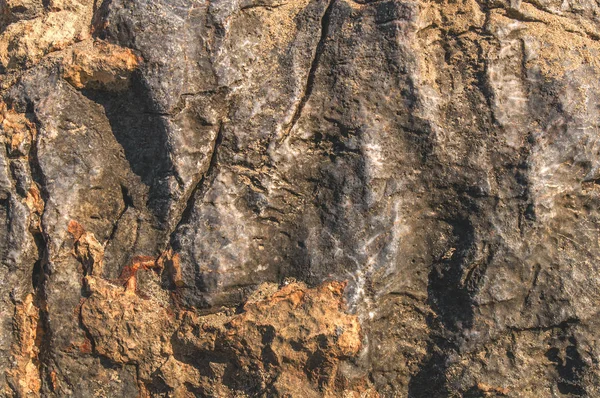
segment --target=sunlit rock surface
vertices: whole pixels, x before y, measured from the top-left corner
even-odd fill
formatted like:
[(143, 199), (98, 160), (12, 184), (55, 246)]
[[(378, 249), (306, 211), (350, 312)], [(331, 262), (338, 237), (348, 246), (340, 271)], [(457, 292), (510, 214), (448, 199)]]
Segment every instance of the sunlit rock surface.
[(317, 0), (2, 0), (0, 4), (0, 224), (0, 397), (545, 397), (600, 396), (600, 277), (600, 210), (600, 5), (590, 0), (479, 1)]

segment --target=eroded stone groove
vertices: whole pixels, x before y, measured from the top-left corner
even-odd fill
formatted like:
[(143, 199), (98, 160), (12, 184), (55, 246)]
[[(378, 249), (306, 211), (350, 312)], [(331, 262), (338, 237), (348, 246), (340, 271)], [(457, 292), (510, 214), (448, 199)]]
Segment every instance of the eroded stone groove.
[(307, 75), (305, 88), (299, 101), (297, 107), (287, 128), (283, 138), (287, 137), (298, 121), (306, 104), (312, 93), (315, 82), (315, 75), (320, 62), (320, 59), (323, 53), (325, 44), (329, 33), (329, 28), (331, 21), (331, 16), (335, 4), (335, 0), (330, 0), (321, 19), (320, 38), (314, 52), (314, 56), (311, 62), (309, 71)]

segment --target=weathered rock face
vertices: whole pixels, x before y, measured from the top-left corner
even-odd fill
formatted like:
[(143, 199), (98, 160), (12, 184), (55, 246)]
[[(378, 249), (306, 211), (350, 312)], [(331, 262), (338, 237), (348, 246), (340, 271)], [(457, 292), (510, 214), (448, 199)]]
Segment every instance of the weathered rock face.
[(591, 1), (214, 0), (2, 0), (0, 8), (0, 226), (0, 397), (223, 397), (246, 396), (313, 397), (600, 396), (599, 278), (600, 156), (600, 5)]
[(361, 334), (357, 317), (342, 313), (341, 300), (344, 284), (333, 282), (311, 290), (298, 283), (289, 284), (277, 292), (277, 285), (265, 284), (245, 305), (239, 314), (222, 313), (200, 316), (192, 311), (170, 312), (152, 298), (141, 298), (132, 290), (123, 292), (121, 288), (88, 277), (86, 281), (92, 295), (81, 306), (81, 322), (88, 332), (95, 352), (118, 364), (132, 364), (136, 366), (138, 379), (143, 395), (166, 394), (171, 393), (176, 396), (200, 395), (205, 396), (235, 396), (237, 392), (252, 396), (301, 394), (305, 396), (337, 396), (343, 394), (355, 397), (357, 392), (376, 397), (375, 392), (366, 386), (366, 381), (357, 386), (339, 384), (343, 380), (338, 378), (340, 360), (355, 357), (361, 349)]

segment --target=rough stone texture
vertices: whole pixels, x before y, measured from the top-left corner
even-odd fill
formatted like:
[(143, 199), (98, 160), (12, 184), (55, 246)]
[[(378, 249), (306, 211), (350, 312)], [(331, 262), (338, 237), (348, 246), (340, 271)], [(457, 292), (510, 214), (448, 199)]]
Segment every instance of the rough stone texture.
[(307, 396), (376, 396), (365, 380), (358, 386), (338, 377), (339, 360), (355, 357), (361, 349), (360, 327), (357, 317), (343, 313), (341, 303), (344, 284), (337, 282), (326, 284), (317, 289), (309, 289), (298, 283), (289, 284), (278, 291), (275, 284), (264, 284), (237, 314), (221, 313), (199, 316), (193, 311), (184, 311), (174, 314), (152, 297), (142, 299), (136, 292), (88, 277), (85, 282), (91, 294), (83, 303), (81, 309), (81, 321), (91, 340), (86, 347), (120, 365), (132, 364), (136, 366), (142, 396), (169, 394), (176, 396), (236, 396), (285, 396), (300, 394)]
[(599, 271), (600, 146), (597, 139), (600, 114), (600, 5), (590, 0), (414, 0), (0, 0), (0, 255), (0, 397), (233, 397), (237, 396), (316, 397), (547, 397), (600, 396)]

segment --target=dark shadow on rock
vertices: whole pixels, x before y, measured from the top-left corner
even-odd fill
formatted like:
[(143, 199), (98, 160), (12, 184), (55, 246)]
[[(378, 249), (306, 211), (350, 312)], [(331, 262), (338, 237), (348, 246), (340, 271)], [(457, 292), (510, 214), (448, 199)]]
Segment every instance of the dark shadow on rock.
[(421, 365), (418, 373), (412, 377), (409, 383), (408, 396), (412, 398), (422, 398), (450, 396), (451, 392), (446, 384), (446, 374), (449, 356), (459, 349), (458, 338), (463, 330), (467, 330), (472, 327), (473, 319), (473, 310), (471, 294), (468, 288), (462, 285), (461, 281), (465, 266), (472, 258), (475, 245), (475, 230), (468, 218), (458, 215), (446, 221), (452, 228), (453, 238), (451, 242), (454, 253), (448, 258), (442, 258), (433, 266), (429, 275), (428, 292), (428, 300), (429, 304), (436, 314), (436, 318), (429, 316), (427, 322), (431, 331), (427, 357)]
[(132, 78), (131, 86), (125, 91), (113, 92), (97, 90), (82, 90), (83, 94), (91, 100), (103, 106), (114, 136), (122, 147), (132, 170), (149, 189), (149, 196), (146, 204), (159, 221), (164, 222), (168, 214), (170, 192), (167, 178), (173, 173), (173, 165), (169, 156), (168, 133), (164, 115), (158, 111), (151, 94), (138, 72)]
[(420, 366), (419, 372), (411, 378), (408, 388), (408, 398), (422, 398), (445, 397), (450, 395), (445, 382), (445, 375), (447, 368), (446, 355), (441, 352), (436, 350), (436, 346), (440, 343), (443, 347), (443, 342), (431, 343), (427, 349), (430, 353), (428, 357)]
[(471, 297), (468, 289), (461, 284), (464, 268), (472, 257), (475, 235), (474, 229), (468, 219), (458, 217), (447, 221), (452, 227), (452, 231), (454, 238), (453, 247), (454, 251), (450, 258), (440, 260), (432, 269), (429, 275), (428, 291), (429, 303), (438, 316), (443, 326), (454, 333), (471, 327), (473, 318), (473, 308), (471, 304)]
[(557, 386), (560, 393), (570, 396), (587, 396), (582, 379), (587, 366), (577, 349), (575, 337), (569, 337), (569, 345), (566, 346), (564, 356), (558, 347), (553, 347), (546, 351), (545, 356), (554, 364), (558, 374)]

